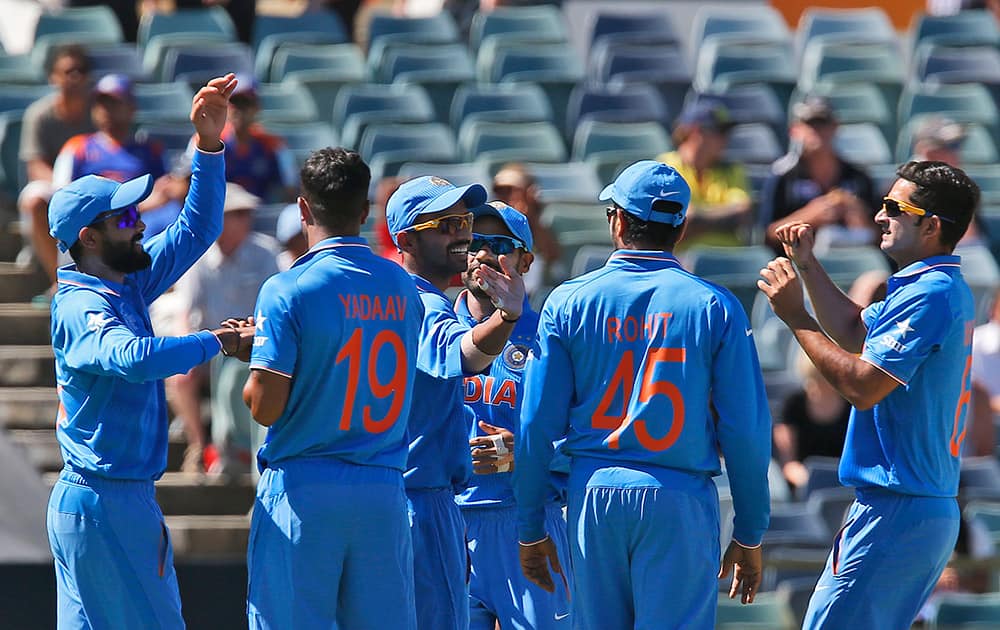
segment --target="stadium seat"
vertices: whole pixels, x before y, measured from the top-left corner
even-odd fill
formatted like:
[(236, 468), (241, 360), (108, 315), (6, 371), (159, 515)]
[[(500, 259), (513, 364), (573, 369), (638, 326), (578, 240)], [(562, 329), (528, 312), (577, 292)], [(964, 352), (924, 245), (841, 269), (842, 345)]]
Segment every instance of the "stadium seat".
[(970, 501), (963, 510), (963, 514), (966, 518), (977, 522), (988, 531), (994, 543), (1000, 540), (1000, 502), (978, 501)]
[(436, 176), (447, 180), (458, 187), (474, 183), (484, 184), (488, 188), (492, 177), (484, 164), (471, 162), (465, 163), (433, 163), (413, 161), (402, 165), (397, 176), (403, 179), (409, 179), (422, 176)]
[(42, 73), (49, 66), (56, 51), (64, 45), (79, 45), (85, 47), (97, 45), (119, 43), (107, 35), (99, 32), (81, 32), (79, 33), (53, 34), (45, 36), (35, 41), (28, 55), (29, 63)]
[[(1000, 153), (990, 131), (981, 125), (973, 123), (964, 124), (965, 136), (959, 152), (961, 165), (978, 165), (993, 164), (1000, 161)], [(908, 160), (913, 156), (914, 134), (919, 127), (923, 117), (918, 117), (909, 121), (900, 131), (896, 147), (896, 161), (901, 163)]]
[(732, 121), (739, 124), (746, 123), (764, 123), (771, 127), (778, 136), (780, 144), (784, 144), (780, 139), (787, 135), (787, 107), (769, 85), (763, 83), (759, 84), (749, 84), (735, 85), (726, 89), (715, 89), (703, 94), (692, 91), (686, 97), (685, 104), (707, 95), (723, 103), (728, 111)]
[(829, 545), (833, 535), (828, 529), (821, 515), (814, 505), (799, 503), (774, 503), (771, 508), (770, 525), (763, 538), (764, 545), (786, 545), (793, 544), (823, 548)]
[(341, 130), (341, 139), (347, 147), (355, 147), (359, 141), (366, 125), (375, 122), (432, 122), (434, 118), (434, 110), (429, 98), (425, 91), (418, 86), (402, 85), (361, 85), (345, 85), (340, 91), (334, 104), (332, 121), (335, 127)]
[(794, 544), (776, 544), (764, 547), (764, 570), (762, 575), (761, 590), (776, 590), (779, 584), (788, 580), (799, 579), (809, 579), (815, 584), (823, 570), (829, 551), (829, 540), (826, 546), (803, 546)]
[[(989, 456), (982, 457), (965, 457), (961, 459), (960, 478), (960, 489), (964, 491), (969, 489), (984, 490), (995, 494), (1000, 499), (1000, 466), (995, 457)], [(963, 276), (966, 271), (966, 262), (963, 256)]]
[(303, 13), (295, 17), (257, 14), (254, 19), (252, 34), (252, 45), (256, 61), (256, 73), (259, 79), (267, 80), (270, 75), (270, 67), (274, 54), (283, 46), (297, 44), (338, 44), (350, 42), (350, 38), (340, 17), (332, 11), (322, 9)]
[(726, 148), (723, 157), (726, 161), (733, 163), (752, 164), (770, 164), (783, 155), (784, 149), (771, 125), (763, 123), (748, 123), (735, 125), (730, 132)]
[(611, 245), (584, 244), (575, 253), (570, 265), (570, 276), (575, 277), (579, 276), (604, 266), (614, 249)]
[(275, 83), (302, 73), (308, 73), (320, 76), (324, 75), (344, 83), (364, 81), (368, 76), (361, 50), (355, 44), (318, 44), (312, 45), (303, 44), (284, 46), (276, 51), (270, 69), (270, 80)]
[(861, 123), (839, 124), (834, 140), (834, 145), (837, 153), (849, 162), (863, 166), (874, 164), (884, 164), (892, 161), (893, 153), (882, 131), (873, 123)]
[(701, 92), (711, 91), (716, 88), (737, 84), (754, 83), (765, 83), (775, 90), (780, 100), (787, 100), (797, 80), (797, 76), (789, 62), (792, 53), (788, 44), (767, 43), (746, 44), (712, 40), (707, 42), (699, 49), (692, 84), (695, 89)]
[(809, 474), (809, 479), (799, 499), (808, 500), (812, 493), (820, 489), (844, 487), (839, 482), (839, 458), (815, 456), (810, 456), (803, 463)]
[(54, 89), (49, 85), (0, 84), (0, 114), (13, 114), (20, 117), (26, 108), (35, 101), (51, 93)]
[[(566, 231), (558, 233), (564, 259), (571, 265), (576, 261), (578, 252), (595, 252), (600, 248), (606, 250), (610, 245), (610, 240), (606, 218), (603, 228)], [(582, 258), (579, 265), (585, 265)], [(588, 264), (593, 264), (592, 258)]]
[(552, 113), (546, 95), (539, 87), (531, 84), (483, 84), (462, 86), (456, 91), (450, 112), (450, 121), (453, 129), (459, 129), (466, 120), (485, 120), (501, 122), (522, 122), (551, 121)]
[(309, 123), (279, 124), (274, 123), (268, 125), (268, 131), (284, 139), (288, 148), (294, 155), (300, 166), (311, 152), (320, 148), (340, 146), (340, 141), (336, 132), (329, 123), (320, 121)]
[(870, 83), (879, 88), (889, 106), (897, 102), (906, 75), (904, 63), (898, 42), (849, 43), (822, 41), (810, 43), (803, 54), (798, 75), (798, 89), (806, 93), (814, 91), (820, 83), (833, 84), (827, 91), (836, 91), (837, 86), (847, 83)]
[(580, 81), (584, 75), (584, 69), (578, 54), (569, 44), (561, 43), (536, 44), (498, 39), (491, 39), (483, 44), (479, 49), (476, 62), (477, 76), (481, 82), (500, 82), (506, 79), (515, 80), (534, 80), (540, 76), (567, 78)]
[[(388, 123), (369, 125), (362, 136), (358, 151), (366, 161), (370, 162), (377, 156), (388, 154), (394, 160), (398, 160), (399, 164), (418, 159), (438, 159), (443, 162), (453, 162), (458, 158), (455, 137), (450, 128), (442, 123), (428, 123), (402, 124)], [(396, 175), (392, 172), (384, 175)]]
[(582, 203), (557, 202), (546, 204), (542, 218), (542, 222), (558, 234), (565, 232), (590, 231), (607, 230), (607, 220), (603, 203), (594, 198)]
[(191, 104), (194, 93), (189, 85), (185, 83), (162, 83), (134, 84), (133, 90), (136, 106), (135, 124), (145, 123), (187, 122), (190, 116)]
[(147, 81), (150, 77), (143, 67), (142, 59), (134, 43), (89, 44), (86, 48), (91, 68), (91, 76), (98, 77), (112, 73), (126, 75), (134, 81)]
[(1000, 117), (995, 103), (989, 92), (984, 86), (976, 84), (958, 84), (954, 85), (932, 85), (908, 86), (900, 97), (898, 119), (901, 125), (918, 115), (929, 114), (939, 114), (960, 122), (978, 123), (987, 127), (995, 134), (1000, 124)]
[(891, 272), (887, 257), (875, 246), (860, 246), (856, 247), (839, 247), (831, 248), (817, 255), (819, 261), (831, 279), (845, 291), (862, 274), (868, 271), (877, 270), (885, 271), (887, 275)]
[(661, 97), (657, 91), (648, 85), (636, 85), (616, 90), (580, 85), (571, 94), (567, 107), (566, 132), (568, 138), (572, 138), (578, 126), (588, 120), (611, 122), (660, 122), (667, 116), (666, 108)]
[(775, 589), (779, 596), (785, 599), (788, 603), (793, 615), (793, 627), (798, 628), (802, 627), (805, 614), (818, 578), (810, 576), (810, 577), (789, 578), (778, 582)]
[(36, 65), (29, 54), (12, 54), (0, 53), (0, 82), (7, 83), (35, 84), (45, 82), (46, 80), (45, 74), (41, 66)]
[(368, 38), (368, 48), (370, 52), (376, 44), (383, 45), (389, 42), (397, 43), (402, 42), (437, 44), (458, 42), (458, 30), (454, 20), (448, 12), (443, 11), (432, 16), (415, 18), (401, 17), (382, 12), (373, 14), (369, 25)]
[[(275, 122), (280, 123), (311, 122), (319, 120), (320, 115), (314, 100), (309, 91), (301, 84), (293, 82), (284, 82), (280, 83), (263, 83), (258, 85), (257, 89), (259, 109), (257, 119), (263, 123)], [(329, 119), (331, 112), (324, 112), (323, 119)]]
[(575, 130), (572, 154), (574, 160), (596, 161), (609, 154), (620, 163), (628, 155), (634, 155), (637, 159), (652, 159), (661, 153), (672, 150), (671, 138), (659, 122), (624, 123), (618, 122), (607, 122), (590, 119), (582, 122)]
[(558, 130), (549, 122), (512, 123), (471, 120), (463, 124), (460, 130), (458, 139), (463, 158), (469, 161), (478, 161), (487, 163), (497, 167), (506, 162), (516, 161), (525, 162), (562, 162), (566, 160), (566, 150)]
[(679, 43), (673, 23), (667, 12), (660, 10), (653, 11), (617, 12), (610, 10), (598, 9), (592, 20), (589, 41), (591, 49), (608, 40), (623, 42), (634, 42), (638, 44), (650, 44)]
[(684, 267), (696, 275), (721, 285), (733, 292), (740, 301), (746, 313), (750, 314), (755, 297), (759, 292), (756, 283), (759, 278), (759, 272), (773, 257), (773, 251), (762, 245), (739, 247), (717, 247), (700, 245), (688, 249), (680, 257)]
[(913, 67), (913, 80), (920, 83), (941, 83), (945, 84), (964, 83), (981, 83), (993, 86), (1000, 85), (1000, 50), (994, 47), (955, 47), (926, 44), (919, 47)]
[(580, 83), (578, 79), (562, 74), (558, 71), (542, 71), (535, 73), (521, 73), (522, 78), (507, 78), (502, 80), (500, 84), (523, 85), (532, 85), (541, 88), (545, 94), (552, 110), (552, 121), (556, 122), (560, 128), (566, 119), (571, 94)]
[(491, 38), (510, 40), (540, 42), (568, 42), (568, 30), (561, 10), (557, 6), (543, 5), (533, 6), (500, 6), (489, 12), (477, 11), (472, 20), (469, 37), (469, 47), (476, 52), (483, 42)]
[(168, 50), (164, 60), (160, 80), (164, 82), (180, 81), (199, 88), (213, 78), (231, 72), (244, 76), (252, 76), (254, 71), (252, 53), (249, 47), (242, 43), (229, 42), (211, 45), (201, 44), (191, 47), (176, 47)]
[(986, 593), (982, 594), (966, 593), (941, 593), (938, 601), (937, 610), (932, 622), (932, 628), (941, 630), (978, 628), (983, 629), (1000, 627), (1000, 593)]
[(800, 58), (807, 45), (817, 40), (847, 43), (895, 42), (898, 37), (892, 24), (882, 7), (875, 7), (852, 9), (834, 9), (811, 7), (802, 12), (796, 32), (796, 50)]
[(833, 534), (839, 531), (845, 521), (846, 513), (855, 500), (855, 489), (846, 487), (815, 488), (808, 496), (807, 503), (811, 510), (820, 514), (829, 532)]
[(709, 39), (751, 42), (760, 42), (791, 43), (791, 36), (784, 18), (778, 10), (769, 5), (737, 5), (730, 6), (701, 6), (695, 15), (692, 38), (692, 49), (696, 50)]
[(544, 203), (561, 202), (572, 202), (591, 203), (596, 202), (603, 185), (594, 166), (586, 162), (568, 162), (560, 164), (528, 164), (527, 168), (535, 180), (539, 196)]
[(788, 603), (782, 594), (773, 592), (756, 594), (753, 605), (742, 605), (738, 599), (732, 600), (725, 594), (719, 596), (717, 611), (716, 630), (778, 630), (792, 628), (793, 615)]
[(25, 176), (23, 170), (23, 163), (19, 160), (18, 155), (22, 124), (20, 115), (4, 114), (0, 116), (0, 191), (10, 200), (16, 200), (20, 190), (25, 181)]
[[(57, 12), (44, 11), (39, 16), (33, 39), (33, 47), (49, 46), (72, 43), (121, 43), (124, 39), (120, 24), (113, 11), (108, 6), (89, 6), (85, 7), (66, 7)], [(44, 62), (45, 58), (38, 61)]]
[(982, 198), (982, 204), (985, 206), (1000, 204), (1000, 173), (995, 165), (968, 165), (963, 169), (980, 187)]
[(391, 83), (410, 73), (436, 71), (451, 74), (460, 74), (465, 80), (472, 81), (475, 76), (475, 69), (473, 60), (465, 46), (461, 44), (445, 44), (430, 46), (401, 44), (386, 51), (377, 67), (369, 66), (371, 76), (378, 82)]
[(603, 42), (591, 52), (588, 74), (593, 85), (605, 85), (612, 89), (622, 89), (634, 84), (645, 83), (654, 87), (660, 94), (667, 109), (667, 117), (664, 122), (670, 124), (680, 111), (684, 96), (691, 86), (692, 76), (686, 56), (680, 48), (672, 44), (641, 46), (612, 40)]
[[(821, 96), (827, 99), (833, 108), (840, 124), (871, 123), (877, 125), (887, 139), (896, 137), (895, 102), (890, 110), (883, 92), (872, 83), (838, 83), (822, 82), (815, 85), (809, 95), (814, 96)], [(792, 102), (800, 102), (808, 95), (797, 90), (792, 96)]]
[(923, 44), (930, 43), (951, 46), (1000, 46), (1000, 30), (993, 15), (988, 10), (965, 10), (951, 15), (928, 15), (924, 13), (915, 14), (910, 30), (913, 51)]
[(141, 142), (146, 141), (158, 142), (165, 149), (172, 152), (182, 151), (186, 150), (192, 138), (193, 132), (191, 124), (181, 124), (183, 123), (167, 124), (146, 123), (138, 126), (135, 132), (136, 139)]
[(148, 77), (154, 80), (158, 80), (162, 77), (165, 64), (170, 51), (176, 49), (197, 51), (209, 47), (213, 47), (227, 43), (216, 38), (213, 34), (193, 32), (192, 33), (166, 34), (157, 37), (145, 47), (141, 49), (142, 61), (142, 66)]
[(236, 35), (235, 27), (227, 12), (220, 5), (205, 8), (187, 9), (179, 9), (171, 13), (150, 12), (142, 14), (137, 35), (138, 45), (144, 49), (158, 37), (182, 34), (200, 33), (211, 36), (217, 41), (235, 41)]

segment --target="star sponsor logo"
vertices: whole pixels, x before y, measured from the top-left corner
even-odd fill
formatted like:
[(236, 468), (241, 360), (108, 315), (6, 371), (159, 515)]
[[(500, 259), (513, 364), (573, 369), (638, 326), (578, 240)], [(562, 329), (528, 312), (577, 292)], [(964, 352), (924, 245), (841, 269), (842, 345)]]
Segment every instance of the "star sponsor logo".
[(88, 313), (86, 323), (87, 329), (92, 332), (97, 332), (102, 329), (105, 325), (111, 321), (102, 313)]
[(895, 326), (899, 334), (900, 339), (904, 338), (907, 332), (913, 332), (915, 329), (910, 326), (910, 318), (907, 318), (901, 321), (896, 322)]
[(259, 310), (254, 319), (254, 324), (257, 329), (262, 328), (268, 317), (264, 316)]

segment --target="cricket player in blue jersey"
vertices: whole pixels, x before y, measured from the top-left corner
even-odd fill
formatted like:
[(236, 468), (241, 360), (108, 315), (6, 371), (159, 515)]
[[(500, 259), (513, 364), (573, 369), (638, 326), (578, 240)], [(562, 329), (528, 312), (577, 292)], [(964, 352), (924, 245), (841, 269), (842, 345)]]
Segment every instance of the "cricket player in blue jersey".
[[(475, 412), (468, 427), (475, 475), (468, 488), (457, 498), (467, 525), (468, 546), (471, 563), (470, 590), (470, 630), (493, 630), (498, 622), (501, 628), (536, 630), (551, 628), (569, 628), (571, 622), (567, 581), (559, 580), (556, 593), (548, 593), (527, 579), (520, 570), (517, 548), (517, 519), (511, 482), (514, 434), (517, 428), (523, 393), (522, 376), (527, 356), (535, 347), (538, 316), (525, 299), (521, 316), (499, 358), (494, 361), (489, 372), (465, 378), (465, 404)], [(489, 317), (497, 308), (474, 279), (476, 270), (483, 265), (499, 269), (498, 255), (510, 256), (515, 273), (524, 276), (533, 262), (533, 240), (527, 217), (503, 202), (495, 201), (472, 209), (474, 216), (472, 240), (469, 247), (469, 268), (462, 274), (466, 290), (460, 294), (455, 306), (460, 320), (471, 326)], [(560, 492), (565, 488), (565, 476), (553, 472), (551, 489), (545, 506), (546, 528), (556, 543), (561, 558), (568, 558), (568, 544)]]
[(142, 247), (143, 224), (135, 206), (150, 194), (153, 182), (149, 175), (121, 183), (91, 174), (76, 180), (54, 193), (49, 208), (50, 233), (76, 263), (58, 269), (58, 288), (52, 303), (51, 324), (59, 402), (55, 429), (65, 465), (51, 493), (46, 523), (55, 563), (59, 628), (180, 628), (184, 626), (168, 531), (154, 495), (154, 482), (165, 471), (167, 458), (167, 412), (162, 378), (185, 372), (221, 352), (248, 358), (254, 328), (246, 326), (205, 331), (179, 337), (154, 337), (147, 305), (169, 288), (209, 247), (221, 232), (225, 185), (223, 147), (219, 137), (226, 120), (227, 100), (236, 83), (234, 75), (213, 79), (195, 95), (190, 116), (195, 128), (197, 144), (190, 191), (178, 220)]
[[(855, 488), (856, 496), (811, 599), (803, 627), (838, 629), (855, 627), (875, 630), (908, 628), (939, 578), (953, 550), (958, 535), (960, 514), (957, 502), (961, 445), (965, 435), (971, 383), (970, 371), (974, 304), (953, 249), (969, 225), (979, 200), (979, 188), (963, 171), (941, 162), (908, 162), (897, 169), (897, 178), (874, 219), (882, 231), (880, 247), (900, 269), (889, 278), (886, 299), (863, 309), (839, 290), (814, 257), (814, 228), (799, 221), (783, 225), (776, 232), (789, 258), (779, 257), (762, 270), (759, 286), (823, 376), (853, 405), (839, 471), (841, 484)], [(803, 307), (802, 283), (808, 291), (818, 322)]]
[(412, 277), (425, 309), (416, 361), (414, 396), (408, 427), (409, 453), (405, 477), (413, 540), (417, 617), (419, 630), (465, 630), (469, 623), (468, 561), (464, 520), (454, 498), (468, 485), (473, 466), (469, 454), (467, 413), (463, 400), (463, 378), (484, 372), (503, 350), (523, 310), (524, 287), (509, 255), (498, 256), (499, 271), (489, 266), (478, 266), (471, 278), (498, 307), (488, 318), (472, 326), (459, 320), (445, 291), (454, 275), (467, 269), (473, 214), (468, 210), (486, 202), (486, 189), (480, 184), (457, 187), (439, 177), (419, 177), (400, 186), (389, 198), (386, 208), (388, 229), (402, 254), (402, 264)]
[(327, 148), (312, 153), (301, 169), (302, 192), (298, 204), (310, 249), (285, 272), (270, 277), (261, 288), (256, 309), (257, 332), (244, 397), (256, 421), (269, 429), (257, 459), (261, 474), (252, 518), (248, 558), (248, 616), (250, 629), (415, 628), (412, 551), (403, 478), (407, 456), (406, 432), (417, 362), (417, 341), (424, 310), (409, 275), (398, 265), (373, 253), (359, 233), (368, 213), (369, 168), (356, 152)]
[[(549, 468), (555, 440), (567, 435), (564, 448), (571, 460), (568, 487), (568, 525), (572, 565), (574, 628), (601, 630), (612, 628), (714, 628), (718, 580), (735, 568), (730, 596), (752, 603), (761, 579), (761, 540), (769, 521), (768, 466), (772, 425), (748, 318), (732, 293), (685, 271), (671, 252), (683, 233), (691, 188), (674, 168), (654, 161), (640, 161), (626, 168), (599, 198), (612, 203), (607, 209), (610, 235), (616, 249), (604, 267), (560, 285), (550, 294), (540, 315), (537, 352), (528, 357), (519, 435), (515, 441), (514, 489), (518, 512), (521, 565), (527, 577), (547, 590), (555, 588), (549, 565), (558, 571), (561, 564), (545, 521)], [(726, 460), (735, 508), (734, 536), (720, 562), (718, 494), (711, 476), (720, 474), (719, 449)]]

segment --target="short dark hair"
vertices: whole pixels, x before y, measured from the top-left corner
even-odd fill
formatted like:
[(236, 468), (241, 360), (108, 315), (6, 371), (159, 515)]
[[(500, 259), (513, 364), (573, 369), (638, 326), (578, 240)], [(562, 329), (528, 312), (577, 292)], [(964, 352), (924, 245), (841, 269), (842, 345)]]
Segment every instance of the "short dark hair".
[[(624, 237), (624, 242), (629, 245), (645, 249), (672, 251), (682, 232), (683, 225), (675, 227), (667, 223), (648, 221), (643, 220), (622, 209), (620, 215), (624, 217), (627, 227)], [(672, 202), (661, 200), (653, 202), (652, 210), (659, 212), (677, 213), (678, 205)]]
[(341, 148), (328, 147), (313, 152), (304, 163), (300, 172), (302, 195), (308, 202), (311, 210), (318, 223), (335, 233), (340, 234), (357, 228), (368, 203), (368, 192), (371, 179), (370, 169), (358, 153)]
[(77, 60), (85, 70), (85, 72), (89, 74), (91, 66), (89, 57), (84, 46), (77, 44), (66, 44), (58, 47), (49, 55), (45, 65), (46, 73), (48, 76), (53, 72), (56, 62), (65, 57), (69, 57)]
[(900, 178), (911, 182), (917, 186), (909, 199), (913, 204), (930, 212), (953, 220), (941, 220), (941, 243), (952, 250), (965, 233), (980, 202), (980, 190), (977, 184), (961, 169), (939, 161), (909, 161), (898, 168), (896, 174)]

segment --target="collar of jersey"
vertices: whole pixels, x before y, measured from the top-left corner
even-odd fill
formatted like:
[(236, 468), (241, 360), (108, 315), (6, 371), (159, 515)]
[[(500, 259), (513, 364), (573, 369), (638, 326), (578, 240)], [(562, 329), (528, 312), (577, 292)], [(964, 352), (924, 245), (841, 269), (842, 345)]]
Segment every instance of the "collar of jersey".
[(101, 279), (95, 276), (77, 271), (75, 264), (71, 264), (58, 269), (57, 274), (57, 280), (59, 285), (75, 286), (86, 288), (120, 297), (124, 285), (114, 282)]
[(931, 257), (914, 262), (893, 274), (893, 278), (905, 278), (919, 275), (925, 272), (935, 269), (943, 270), (949, 268), (960, 269), (960, 257), (953, 255), (941, 255)]
[(653, 261), (671, 263), (667, 266), (675, 266), (681, 269), (681, 264), (673, 254), (659, 250), (633, 250), (619, 249), (612, 253), (607, 262), (617, 261), (630, 262)]
[(314, 246), (307, 252), (298, 258), (291, 266), (294, 267), (307, 262), (320, 253), (345, 248), (354, 249), (359, 247), (370, 251), (370, 248), (364, 238), (359, 236), (339, 236), (325, 239), (321, 241)]

